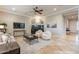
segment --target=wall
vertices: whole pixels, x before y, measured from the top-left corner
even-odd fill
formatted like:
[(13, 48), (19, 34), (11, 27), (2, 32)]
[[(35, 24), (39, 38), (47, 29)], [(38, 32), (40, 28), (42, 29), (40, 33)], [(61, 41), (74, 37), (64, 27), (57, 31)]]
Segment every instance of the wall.
[(78, 8), (78, 17), (77, 26), (78, 38), (79, 40), (79, 6)]
[(47, 30), (52, 31), (50, 32), (54, 33), (58, 35), (61, 35), (66, 34), (65, 25), (65, 23), (63, 22), (65, 22), (63, 17), (62, 14), (58, 14), (48, 17), (47, 24), (48, 24), (52, 25), (57, 24), (57, 28), (47, 28)]
[[(25, 27), (26, 33), (31, 34), (31, 24), (32, 26), (31, 22), (33, 19), (33, 17), (28, 17), (30, 18), (21, 16), (13, 14), (12, 14), (5, 12), (1, 12), (0, 10), (0, 23), (6, 23), (7, 25), (7, 32), (13, 34), (13, 22), (18, 22), (25, 23)], [(43, 20), (45, 19), (44, 16), (42, 16)], [(21, 32), (20, 34), (22, 34)], [(44, 22), (45, 22), (45, 21), (44, 20)]]
[(8, 13), (4, 12), (1, 12), (0, 10), (0, 23), (6, 23), (7, 25), (7, 32), (13, 34), (13, 22), (18, 22), (25, 23), (25, 20), (28, 18), (20, 16)]
[[(8, 13), (2, 12), (0, 12), (0, 22), (3, 22), (7, 24), (7, 31), (8, 33), (12, 33), (13, 35), (13, 22), (21, 22), (26, 23), (26, 29), (29, 34), (30, 32), (31, 26), (31, 22), (32, 18), (29, 18), (29, 19), (25, 17), (20, 16)], [(45, 20), (47, 24), (48, 24), (52, 25), (57, 24), (57, 28), (46, 28), (46, 30), (48, 30), (52, 32), (53, 33), (57, 33), (55, 34), (61, 35), (65, 34), (65, 28), (64, 23), (64, 19), (62, 15), (63, 14), (59, 14), (51, 16), (50, 16)], [(27, 30), (27, 28), (28, 28), (28, 29)]]

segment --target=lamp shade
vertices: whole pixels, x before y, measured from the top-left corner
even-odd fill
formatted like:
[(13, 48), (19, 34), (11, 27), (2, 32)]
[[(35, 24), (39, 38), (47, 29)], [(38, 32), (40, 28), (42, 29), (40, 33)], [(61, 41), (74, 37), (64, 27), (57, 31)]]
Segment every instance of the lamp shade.
[(4, 27), (4, 25), (0, 25), (0, 29), (3, 29)]

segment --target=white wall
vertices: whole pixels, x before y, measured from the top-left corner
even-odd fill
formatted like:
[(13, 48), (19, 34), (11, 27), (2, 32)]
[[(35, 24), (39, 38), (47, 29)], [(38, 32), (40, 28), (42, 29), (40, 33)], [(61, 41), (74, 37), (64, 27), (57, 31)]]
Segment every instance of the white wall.
[(66, 34), (65, 25), (65, 23), (63, 22), (65, 22), (63, 17), (62, 14), (59, 14), (55, 15), (48, 17), (47, 24), (48, 24), (52, 25), (57, 24), (57, 28), (47, 28), (47, 30), (52, 31), (50, 32), (54, 33), (58, 35), (61, 35)]
[(0, 12), (0, 23), (6, 23), (7, 25), (7, 32), (13, 34), (13, 22), (18, 22), (25, 23), (25, 22), (27, 19), (28, 18), (24, 17), (12, 14), (4, 12)]
[[(30, 26), (32, 26), (28, 24), (31, 24), (31, 19), (29, 19), (26, 17), (24, 17), (12, 14), (3, 12), (0, 12), (0, 23), (3, 22), (7, 24), (7, 31), (8, 33), (12, 33), (13, 35), (13, 22), (21, 22), (26, 23), (26, 29), (29, 33), (30, 31)], [(56, 14), (58, 15), (51, 16), (47, 18), (46, 23), (52, 25), (57, 24), (57, 28), (45, 28), (48, 30), (52, 32), (53, 33), (57, 33), (55, 34), (61, 35), (65, 34), (65, 30), (64, 21), (62, 14)], [(27, 28), (28, 28), (28, 29), (27, 30)]]
[[(12, 14), (5, 12), (0, 12), (0, 23), (6, 23), (7, 25), (7, 32), (13, 34), (13, 22), (17, 22), (26, 23), (25, 26), (26, 32), (29, 34), (31, 34), (31, 20), (34, 18), (32, 17), (27, 18), (29, 17), (25, 17), (17, 15)], [(45, 19), (44, 17), (43, 20)]]

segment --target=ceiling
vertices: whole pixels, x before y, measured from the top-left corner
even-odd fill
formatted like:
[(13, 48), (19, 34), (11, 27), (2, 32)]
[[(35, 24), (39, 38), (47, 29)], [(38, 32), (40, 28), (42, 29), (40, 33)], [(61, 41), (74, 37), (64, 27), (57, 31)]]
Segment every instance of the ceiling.
[(78, 9), (76, 8), (77, 9), (73, 9), (68, 11), (64, 13), (63, 14), (64, 17), (69, 20), (78, 20)]
[[(47, 15), (54, 14), (58, 12), (59, 12), (69, 9), (76, 7), (77, 7), (77, 5), (0, 5), (0, 11), (6, 11), (4, 12), (14, 13), (19, 15), (28, 16), (33, 16), (35, 14), (33, 10), (33, 8), (35, 8), (37, 6), (40, 8), (38, 9), (43, 9), (44, 11), (43, 10), (43, 15)], [(12, 8), (15, 8), (15, 11), (12, 10)], [(55, 9), (57, 10), (54, 10)]]

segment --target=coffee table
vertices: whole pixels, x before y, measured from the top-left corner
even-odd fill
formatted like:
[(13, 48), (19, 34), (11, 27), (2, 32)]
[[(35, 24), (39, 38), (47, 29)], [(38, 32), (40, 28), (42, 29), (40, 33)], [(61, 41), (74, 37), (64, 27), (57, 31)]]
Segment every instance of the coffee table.
[(30, 45), (32, 41), (33, 40), (37, 39), (38, 42), (38, 37), (34, 35), (24, 35), (24, 39), (25, 38), (29, 41)]

